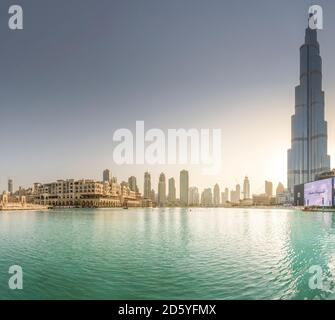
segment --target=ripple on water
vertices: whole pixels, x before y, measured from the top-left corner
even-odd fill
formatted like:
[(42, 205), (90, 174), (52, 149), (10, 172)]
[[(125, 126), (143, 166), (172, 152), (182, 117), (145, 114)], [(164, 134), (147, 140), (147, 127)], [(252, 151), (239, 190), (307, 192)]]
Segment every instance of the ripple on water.
[[(136, 209), (127, 211), (112, 209), (108, 210), (57, 210), (52, 212), (0, 214), (0, 260), (1, 268), (19, 263), (24, 269), (24, 291), (18, 294), (0, 286), (0, 296), (4, 299), (55, 299), (60, 298), (73, 299), (295, 299), (314, 298), (319, 295), (308, 287), (309, 266), (320, 265), (327, 274), (326, 280), (330, 283), (335, 272), (335, 243), (334, 216), (330, 213), (326, 218), (317, 213), (303, 214), (298, 212), (281, 210), (193, 209), (191, 215), (180, 209)], [(7, 277), (8, 273), (2, 272), (0, 278)], [(332, 293), (328, 293), (327, 298), (333, 297)]]

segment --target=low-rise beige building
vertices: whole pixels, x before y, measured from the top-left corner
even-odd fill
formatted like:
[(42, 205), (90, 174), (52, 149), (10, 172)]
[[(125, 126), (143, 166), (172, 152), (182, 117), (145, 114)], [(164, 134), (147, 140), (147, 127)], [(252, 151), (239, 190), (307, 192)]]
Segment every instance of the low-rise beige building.
[(45, 206), (40, 205), (36, 204), (28, 203), (25, 195), (21, 195), (19, 196), (10, 194), (9, 192), (2, 192), (4, 193), (0, 195), (0, 211), (4, 210), (6, 211), (27, 210), (40, 210), (47, 209), (47, 207)]
[(33, 194), (35, 203), (43, 205), (47, 205), (57, 207), (100, 207), (141, 206), (142, 204), (140, 194), (130, 190), (129, 186), (126, 184), (118, 184), (111, 181), (102, 182), (93, 180), (81, 179), (83, 180), (76, 180), (70, 179), (68, 180), (59, 180), (55, 182), (45, 184), (35, 183), (33, 189)]
[(252, 202), (253, 200), (253, 205), (258, 206), (267, 206), (274, 205), (275, 203), (276, 198), (268, 195), (269, 194), (262, 194), (258, 195), (253, 195)]

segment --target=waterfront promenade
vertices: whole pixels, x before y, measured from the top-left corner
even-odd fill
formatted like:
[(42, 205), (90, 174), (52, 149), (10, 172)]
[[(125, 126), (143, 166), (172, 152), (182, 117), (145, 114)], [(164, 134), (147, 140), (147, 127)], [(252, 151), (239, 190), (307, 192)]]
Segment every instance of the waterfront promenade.
[(27, 211), (46, 210), (50, 208), (47, 206), (35, 204), (31, 204), (25, 203), (26, 204), (16, 203), (8, 203), (4, 205), (2, 204), (0, 204), (0, 211)]

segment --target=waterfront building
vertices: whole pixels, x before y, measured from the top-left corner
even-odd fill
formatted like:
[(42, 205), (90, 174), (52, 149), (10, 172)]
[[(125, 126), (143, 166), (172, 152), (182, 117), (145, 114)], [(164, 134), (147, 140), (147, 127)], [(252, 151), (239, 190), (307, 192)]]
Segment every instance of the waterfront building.
[(137, 207), (141, 206), (142, 202), (141, 195), (136, 191), (131, 190), (129, 183), (125, 182), (122, 182), (120, 186), (121, 186), (120, 191), (120, 201), (123, 206), (130, 207)]
[(253, 199), (253, 205), (258, 206), (268, 206), (274, 204), (275, 204), (275, 198), (273, 198), (267, 194), (263, 193), (265, 194), (253, 195), (252, 201)]
[(0, 194), (0, 211), (3, 210), (10, 211), (14, 211), (25, 210), (23, 211), (30, 210), (45, 210), (49, 208), (46, 206), (36, 204), (28, 203), (27, 204), (27, 199), (25, 195), (17, 196), (10, 195), (7, 191), (2, 194)]
[(231, 203), (236, 204), (238, 204), (239, 203), (241, 198), (240, 197), (240, 186), (238, 183), (235, 190), (231, 190), (230, 199)]
[(294, 191), (293, 195), (294, 203), (295, 206), (303, 206), (304, 204), (304, 184), (299, 184), (301, 185), (295, 185), (294, 187)]
[(150, 198), (152, 202), (152, 203), (156, 204), (157, 202), (157, 197), (155, 192), (153, 188), (150, 192)]
[(250, 197), (250, 183), (248, 177), (246, 176), (244, 180), (243, 187), (243, 199), (249, 199)]
[(8, 192), (3, 192), (0, 196), (0, 206), (1, 210), (2, 208), (6, 208), (9, 202), (9, 196)]
[(147, 208), (153, 207), (153, 203), (151, 199), (142, 198), (142, 207)]
[(295, 206), (301, 206), (324, 207), (335, 207), (335, 181), (334, 170), (331, 171), (318, 176), (318, 179), (313, 181), (298, 185), (294, 185), (294, 197), (293, 201)]
[(229, 202), (229, 189), (227, 188), (225, 188), (225, 191), (221, 193), (221, 197), (222, 205), (226, 205), (227, 202)]
[(220, 204), (220, 189), (218, 184), (215, 184), (213, 191), (214, 195), (214, 206), (219, 206)]
[(42, 205), (61, 207), (108, 207), (131, 206), (141, 206), (142, 202), (141, 195), (138, 193), (130, 190), (128, 183), (124, 182), (121, 185), (113, 182), (104, 182), (86, 179), (79, 180), (70, 179), (66, 180), (58, 180), (55, 182), (43, 184), (34, 183), (33, 194), (34, 203)]
[(273, 186), (272, 182), (268, 181), (265, 181), (265, 194), (269, 197), (271, 198), (273, 195)]
[(284, 185), (280, 182), (279, 182), (277, 187), (276, 190), (276, 195), (284, 193), (285, 187), (284, 189)]
[(159, 178), (158, 191), (158, 206), (160, 206), (162, 207), (166, 205), (166, 181), (165, 174), (163, 173), (161, 173)]
[(188, 205), (189, 179), (189, 175), (188, 171), (184, 170), (183, 169), (180, 173), (180, 202), (182, 206), (186, 206)]
[(111, 170), (107, 169), (106, 168), (103, 172), (103, 182), (110, 182), (112, 179), (112, 175)]
[(24, 196), (26, 194), (26, 190), (21, 186), (19, 186), (19, 189), (14, 193), (17, 194), (19, 196)]
[(13, 184), (13, 180), (12, 179), (8, 179), (8, 192), (11, 194), (13, 194), (14, 190)]
[(199, 204), (199, 192), (197, 187), (190, 187), (189, 190), (189, 205), (194, 206), (198, 206)]
[(276, 204), (280, 205), (289, 204), (291, 203), (292, 195), (289, 189), (285, 189), (283, 184), (280, 181), (276, 189)]
[(170, 178), (168, 182), (169, 186), (168, 193), (168, 201), (172, 204), (174, 204), (176, 201), (176, 193), (175, 180), (174, 178)]
[(240, 201), (239, 205), (244, 207), (248, 207), (253, 205), (253, 199), (249, 198), (248, 199), (244, 199), (240, 200)]
[(236, 192), (238, 200), (242, 199), (241, 198), (241, 188), (239, 184), (237, 184), (236, 187)]
[(330, 157), (327, 153), (327, 123), (325, 120), (325, 104), (324, 93), (322, 89), (322, 60), (320, 54), (320, 47), (317, 38), (317, 30), (307, 27), (305, 34), (305, 42), (300, 48), (300, 83), (295, 89), (295, 112), (291, 119), (291, 147), (288, 151), (288, 167), (287, 178), (288, 188), (292, 194), (294, 186), (308, 182), (313, 181), (317, 175), (330, 170)]
[(128, 178), (128, 182), (130, 190), (135, 192), (138, 193), (139, 191), (137, 184), (137, 181), (135, 176), (132, 176)]
[(149, 172), (145, 172), (144, 175), (144, 187), (143, 196), (145, 199), (149, 199), (151, 198), (154, 203), (155, 199), (152, 199), (151, 194), (151, 176)]
[(239, 203), (239, 199), (240, 200), (238, 196), (237, 195), (237, 194), (235, 190), (231, 190), (230, 193), (230, 202), (234, 204), (235, 204)]
[(209, 207), (213, 205), (212, 193), (211, 188), (207, 188), (206, 190), (205, 188), (201, 195), (201, 205), (204, 207)]
[[(334, 207), (334, 178), (328, 178), (324, 179), (318, 180), (312, 182), (306, 183), (302, 185), (302, 189), (303, 193), (302, 195), (303, 205), (307, 207), (309, 206), (318, 207)], [(299, 185), (294, 187), (299, 189)]]
[(287, 189), (280, 189), (279, 192), (276, 192), (276, 204), (281, 205), (290, 204), (291, 202), (291, 192)]

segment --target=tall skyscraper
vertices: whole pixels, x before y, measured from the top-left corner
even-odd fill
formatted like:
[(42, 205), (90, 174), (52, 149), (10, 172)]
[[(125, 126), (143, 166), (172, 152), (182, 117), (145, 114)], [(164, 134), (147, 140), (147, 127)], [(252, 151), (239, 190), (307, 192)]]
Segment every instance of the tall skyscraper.
[(165, 206), (166, 202), (166, 179), (164, 173), (161, 173), (159, 178), (158, 191), (158, 205), (161, 206)]
[[(149, 199), (152, 198), (151, 189), (151, 176), (149, 172), (145, 172), (144, 175), (144, 185), (143, 196), (145, 199)], [(155, 201), (154, 199), (153, 201)]]
[(268, 197), (272, 197), (273, 195), (273, 186), (272, 182), (268, 181), (265, 181), (265, 193)]
[(236, 204), (240, 202), (241, 196), (240, 197), (241, 189), (239, 184), (236, 185), (236, 190), (231, 190), (230, 199), (231, 202)]
[(213, 192), (214, 194), (214, 204), (215, 206), (219, 206), (220, 204), (220, 189), (218, 184), (215, 184)]
[(227, 201), (228, 203), (229, 199), (229, 189), (227, 188), (225, 188), (225, 191), (221, 193), (221, 197), (222, 205), (225, 205)]
[(155, 203), (157, 201), (156, 194), (153, 188), (150, 193), (150, 198), (153, 203)]
[(112, 175), (111, 170), (107, 169), (103, 171), (103, 182), (110, 182), (112, 179)]
[(135, 192), (139, 192), (137, 185), (137, 181), (135, 176), (132, 176), (128, 178), (128, 183), (130, 190)]
[(210, 206), (212, 206), (213, 203), (212, 198), (212, 193), (211, 188), (207, 188), (206, 190), (205, 188), (201, 195), (201, 205), (205, 207)]
[(330, 158), (327, 154), (327, 123), (325, 119), (324, 93), (322, 90), (322, 60), (320, 54), (319, 44), (317, 40), (317, 30), (313, 30), (307, 27), (305, 34), (305, 42), (300, 48), (300, 83), (295, 89), (295, 113), (291, 119), (291, 147), (288, 151), (288, 188), (292, 193), (294, 185), (311, 181), (315, 179), (315, 175), (330, 170)]
[(242, 199), (241, 198), (241, 188), (239, 184), (237, 184), (236, 187), (236, 192), (238, 200)]
[(170, 178), (169, 181), (168, 199), (169, 202), (174, 203), (176, 200), (176, 193), (175, 180), (174, 178)]
[(189, 205), (191, 205), (195, 206), (199, 205), (199, 192), (197, 187), (190, 187), (189, 190)]
[(11, 194), (13, 194), (14, 189), (13, 186), (13, 180), (12, 179), (8, 179), (8, 192)]
[(180, 199), (181, 205), (187, 206), (188, 205), (188, 201), (189, 183), (189, 175), (188, 171), (184, 170), (183, 169), (180, 173)]
[(250, 183), (248, 177), (246, 176), (244, 180), (243, 187), (243, 198), (246, 199), (250, 199)]

